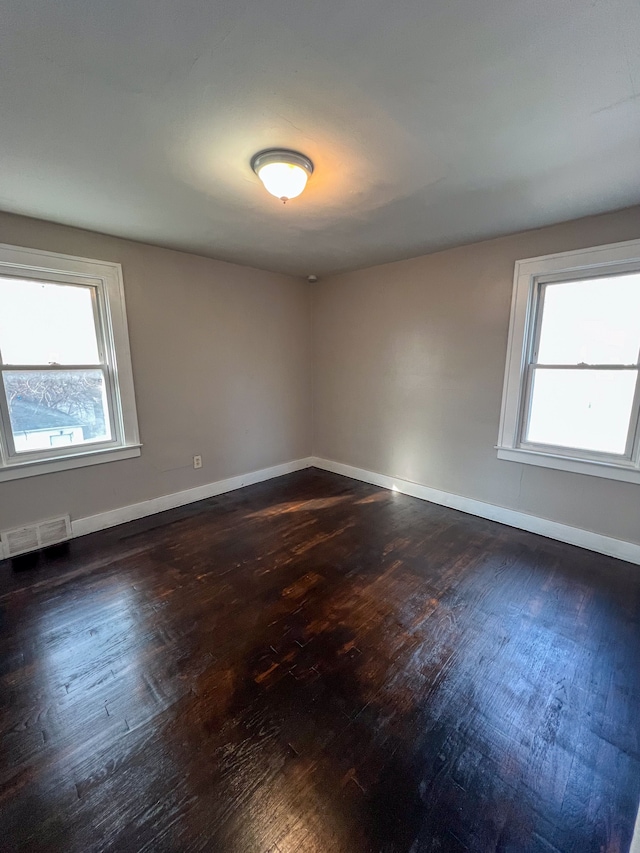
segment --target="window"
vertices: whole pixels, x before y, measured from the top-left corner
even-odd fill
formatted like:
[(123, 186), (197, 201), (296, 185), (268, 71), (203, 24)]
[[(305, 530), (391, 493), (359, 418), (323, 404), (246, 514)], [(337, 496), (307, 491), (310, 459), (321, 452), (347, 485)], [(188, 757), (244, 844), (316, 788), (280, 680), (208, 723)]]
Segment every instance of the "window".
[(121, 270), (119, 265), (20, 248), (0, 245), (0, 481), (36, 474), (140, 455)]
[(640, 483), (640, 240), (626, 243), (520, 261), (516, 265), (498, 450), (498, 458)]

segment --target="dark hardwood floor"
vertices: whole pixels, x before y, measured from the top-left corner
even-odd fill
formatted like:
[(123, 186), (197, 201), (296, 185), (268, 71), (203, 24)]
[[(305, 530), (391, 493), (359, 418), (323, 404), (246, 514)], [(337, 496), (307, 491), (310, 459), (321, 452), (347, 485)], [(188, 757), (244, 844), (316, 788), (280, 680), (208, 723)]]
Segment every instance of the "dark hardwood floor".
[(0, 777), (0, 850), (57, 853), (116, 851), (255, 853), (456, 853), (460, 851), (529, 853), (627, 853), (640, 794), (640, 568), (335, 475), (309, 470), (73, 541), (66, 551), (18, 564), (0, 563), (0, 720), (3, 744)]

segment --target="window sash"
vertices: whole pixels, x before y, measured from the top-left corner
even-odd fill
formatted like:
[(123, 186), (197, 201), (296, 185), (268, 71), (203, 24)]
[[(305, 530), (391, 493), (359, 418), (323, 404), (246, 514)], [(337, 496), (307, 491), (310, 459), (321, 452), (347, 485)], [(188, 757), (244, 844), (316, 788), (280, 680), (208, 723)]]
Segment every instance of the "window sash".
[[(636, 458), (640, 449), (640, 351), (636, 364), (588, 364), (584, 363), (542, 364), (537, 362), (544, 315), (544, 304), (547, 287), (551, 285), (588, 280), (600, 277), (608, 278), (628, 271), (604, 272), (599, 276), (588, 272), (578, 277), (570, 277), (561, 274), (536, 280), (532, 288), (534, 303), (530, 322), (525, 330), (528, 337), (526, 349), (526, 360), (520, 411), (518, 419), (516, 446), (525, 450), (562, 455), (580, 459), (618, 463), (629, 462)], [(527, 441), (526, 437), (528, 433), (532, 411), (534, 377), (537, 370), (567, 370), (636, 371), (636, 379), (634, 397), (627, 427), (627, 436), (624, 454), (617, 454), (566, 446)]]
[(627, 427), (627, 435), (624, 452), (619, 454), (573, 447), (566, 445), (559, 445), (528, 441), (526, 437), (528, 433), (532, 411), (534, 377), (536, 371), (550, 369), (574, 370), (595, 369), (569, 365), (555, 365), (551, 367), (540, 365), (530, 364), (527, 368), (523, 398), (523, 409), (520, 423), (518, 447), (529, 450), (565, 455), (577, 458), (587, 458), (602, 461), (623, 462), (632, 460), (635, 456), (640, 438), (638, 426), (640, 411), (640, 370), (637, 366), (608, 368), (599, 366), (598, 369), (616, 373), (618, 369), (635, 371), (636, 377), (634, 397)]
[[(640, 364), (640, 348), (635, 362), (627, 365), (605, 364), (595, 364), (591, 365), (581, 362), (575, 362), (564, 364), (542, 364), (538, 362), (538, 357), (544, 317), (544, 306), (546, 294), (550, 285), (578, 283), (582, 281), (590, 281), (600, 278), (608, 279), (622, 275), (640, 271), (636, 269), (626, 269), (606, 272), (599, 275), (595, 274), (585, 275), (578, 277), (558, 276), (537, 278), (533, 289), (534, 293), (533, 327), (534, 332), (527, 348), (528, 364), (534, 364), (540, 367), (550, 367), (561, 368), (580, 367), (584, 369), (610, 369), (638, 368)], [(529, 327), (526, 334), (530, 334)]]
[[(122, 410), (118, 386), (115, 380), (115, 354), (113, 346), (108, 344), (109, 338), (108, 313), (103, 281), (48, 271), (44, 276), (39, 269), (8, 269), (2, 273), (4, 277), (27, 279), (54, 285), (79, 287), (90, 290), (99, 362), (87, 364), (16, 364), (3, 361), (0, 341), (0, 466), (5, 466), (63, 458), (125, 446)], [(111, 438), (107, 440), (29, 451), (16, 451), (3, 373), (11, 371), (36, 372), (51, 371), (72, 371), (76, 370), (97, 370), (102, 373), (106, 400), (107, 415)]]
[[(122, 431), (117, 419), (116, 390), (111, 371), (108, 364), (85, 364), (81, 365), (0, 365), (1, 386), (0, 391), (0, 417), (1, 431), (0, 440), (4, 440), (4, 456), (6, 465), (31, 461), (37, 461), (86, 453), (95, 450), (107, 449), (122, 446)], [(93, 370), (102, 372), (105, 393), (107, 414), (111, 438), (107, 440), (85, 442), (77, 445), (29, 451), (17, 451), (10, 417), (4, 373), (16, 371), (28, 372), (61, 371), (71, 372), (79, 370)]]

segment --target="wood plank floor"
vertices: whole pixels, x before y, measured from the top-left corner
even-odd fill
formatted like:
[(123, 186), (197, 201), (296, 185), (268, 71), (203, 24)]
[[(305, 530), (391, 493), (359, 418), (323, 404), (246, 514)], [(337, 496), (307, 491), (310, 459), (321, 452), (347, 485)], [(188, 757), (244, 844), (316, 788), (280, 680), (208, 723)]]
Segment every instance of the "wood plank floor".
[(255, 853), (457, 853), (461, 851), (519, 853), (627, 853), (640, 794), (640, 568), (328, 473), (308, 470), (74, 541), (66, 551), (16, 567), (0, 563), (0, 850), (57, 853), (116, 851)]

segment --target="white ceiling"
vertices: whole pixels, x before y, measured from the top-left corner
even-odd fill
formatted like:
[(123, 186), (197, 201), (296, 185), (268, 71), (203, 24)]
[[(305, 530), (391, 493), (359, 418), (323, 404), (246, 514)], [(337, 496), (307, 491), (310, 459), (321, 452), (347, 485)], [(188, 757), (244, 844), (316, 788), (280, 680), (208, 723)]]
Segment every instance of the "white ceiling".
[[(636, 0), (107, 0), (4, 0), (0, 30), (0, 208), (283, 272), (324, 274), (420, 254), (439, 248), (640, 202), (640, 3)], [(254, 152), (273, 145), (297, 149), (311, 157), (317, 167), (304, 195), (285, 206), (267, 194), (248, 167)]]

